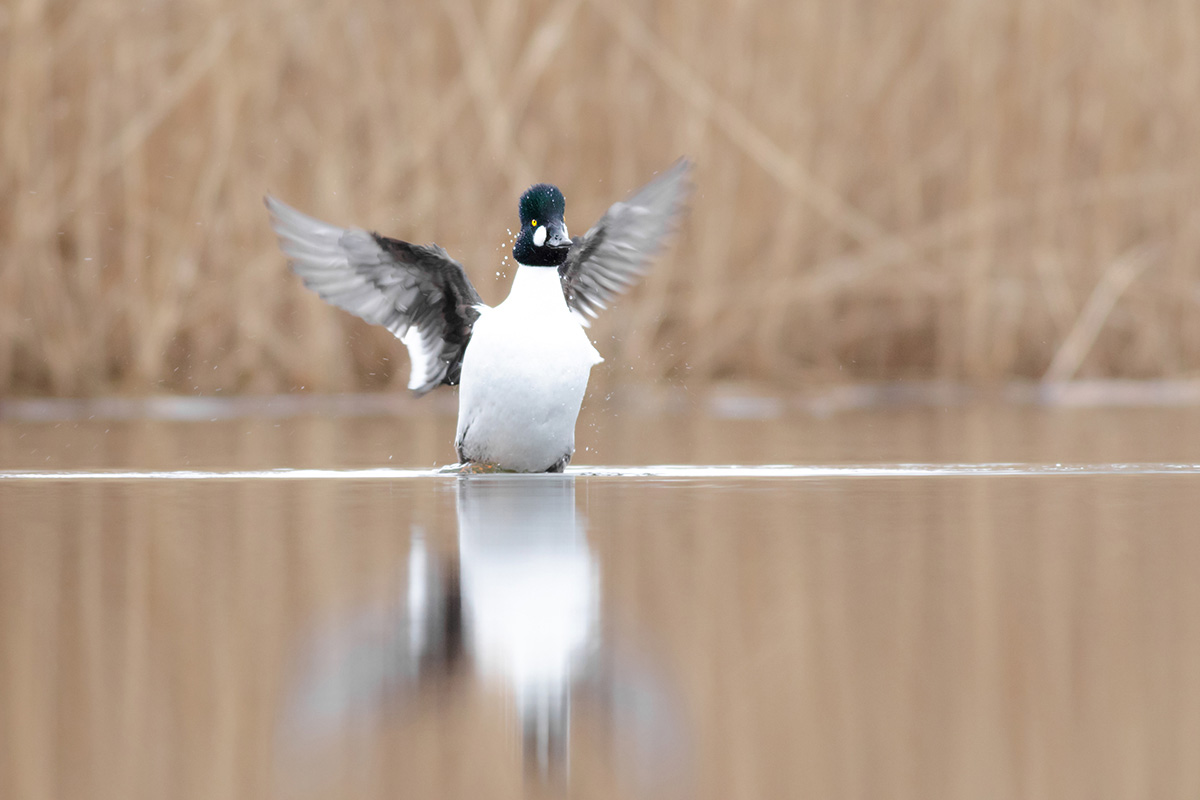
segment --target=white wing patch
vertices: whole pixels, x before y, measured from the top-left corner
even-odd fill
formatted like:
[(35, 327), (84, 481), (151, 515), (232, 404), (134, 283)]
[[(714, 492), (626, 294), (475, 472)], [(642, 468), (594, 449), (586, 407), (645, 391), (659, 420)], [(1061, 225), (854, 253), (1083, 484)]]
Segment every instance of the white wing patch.
[(446, 366), (438, 357), (441, 350), (441, 339), (435, 336), (425, 336), (416, 326), (411, 326), (400, 338), (407, 348), (410, 357), (411, 367), (408, 389), (415, 391), (432, 382), (441, 380), (446, 371)]

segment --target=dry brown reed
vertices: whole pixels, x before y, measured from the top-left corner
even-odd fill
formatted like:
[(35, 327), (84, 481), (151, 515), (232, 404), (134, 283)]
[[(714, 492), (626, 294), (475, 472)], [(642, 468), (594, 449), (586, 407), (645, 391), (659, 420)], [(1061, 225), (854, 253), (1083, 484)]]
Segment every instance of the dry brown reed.
[(594, 329), (609, 361), (645, 379), (806, 381), (929, 378), (990, 381), (1012, 377), (1195, 376), (1200, 365), (1200, 11), (1192, 0), (988, 3), (876, 0), (759, 3), (679, 0), (637, 5), (626, 0), (256, 3), (73, 4), (27, 0), (0, 8), (0, 388), (5, 393), (206, 392), (399, 388), (408, 369), (399, 344), (311, 298), (287, 273), (265, 221), (260, 197), (268, 190), (317, 215), (419, 241), (437, 240), (467, 264), (486, 301), (502, 298), (516, 192), (537, 178), (558, 182), (569, 197), (568, 221), (579, 232), (610, 203), (683, 152), (697, 160), (699, 193), (679, 244), (640, 290)]

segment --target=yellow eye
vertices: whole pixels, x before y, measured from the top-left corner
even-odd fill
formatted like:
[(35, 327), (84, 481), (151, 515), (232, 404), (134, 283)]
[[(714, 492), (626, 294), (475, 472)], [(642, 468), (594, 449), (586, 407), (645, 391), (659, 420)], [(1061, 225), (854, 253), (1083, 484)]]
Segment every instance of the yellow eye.
[(532, 223), (531, 223), (533, 227), (536, 227), (538, 223), (537, 220), (532, 220)]

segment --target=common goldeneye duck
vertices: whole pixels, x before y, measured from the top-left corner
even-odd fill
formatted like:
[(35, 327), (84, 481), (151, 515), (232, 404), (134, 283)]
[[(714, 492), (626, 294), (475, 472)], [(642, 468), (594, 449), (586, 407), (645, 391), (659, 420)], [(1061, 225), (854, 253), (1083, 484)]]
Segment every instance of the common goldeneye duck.
[(572, 241), (567, 234), (564, 196), (556, 186), (538, 183), (524, 192), (519, 201), (521, 228), (512, 251), (518, 266), (508, 297), (494, 308), (484, 305), (462, 266), (436, 244), (416, 245), (359, 229), (337, 227), (307, 216), (270, 196), (264, 198), (281, 247), (293, 271), (324, 300), (367, 321), (387, 328), (406, 345), (412, 362), (408, 388), (419, 396), (442, 384), (461, 386), (455, 447), (460, 462), (522, 472), (562, 472), (573, 456), (575, 426), (592, 366), (602, 361), (583, 329), (619, 293), (630, 287), (643, 275), (680, 217), (689, 188), (690, 163), (682, 159), (624, 201), (613, 204), (590, 231)]

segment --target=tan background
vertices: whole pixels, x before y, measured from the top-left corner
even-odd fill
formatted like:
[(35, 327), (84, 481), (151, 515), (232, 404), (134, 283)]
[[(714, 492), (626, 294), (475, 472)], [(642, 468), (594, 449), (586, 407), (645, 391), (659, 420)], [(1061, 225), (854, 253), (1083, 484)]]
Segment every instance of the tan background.
[(15, 0), (0, 11), (0, 393), (38, 394), (397, 389), (408, 369), (400, 345), (310, 298), (287, 273), (267, 227), (260, 196), (267, 190), (319, 216), (422, 242), (436, 239), (464, 262), (489, 303), (503, 298), (516, 193), (535, 179), (564, 187), (572, 231), (581, 232), (611, 202), (683, 153), (696, 159), (699, 193), (679, 244), (643, 288), (594, 329), (605, 355), (635, 379), (671, 378), (697, 387), (713, 379), (755, 379), (777, 386), (859, 379), (934, 378), (988, 382), (1014, 377), (1194, 377), (1200, 358), (1200, 8), (1193, 0), (1008, 2), (659, 2), (326, 2), (68, 3)]

